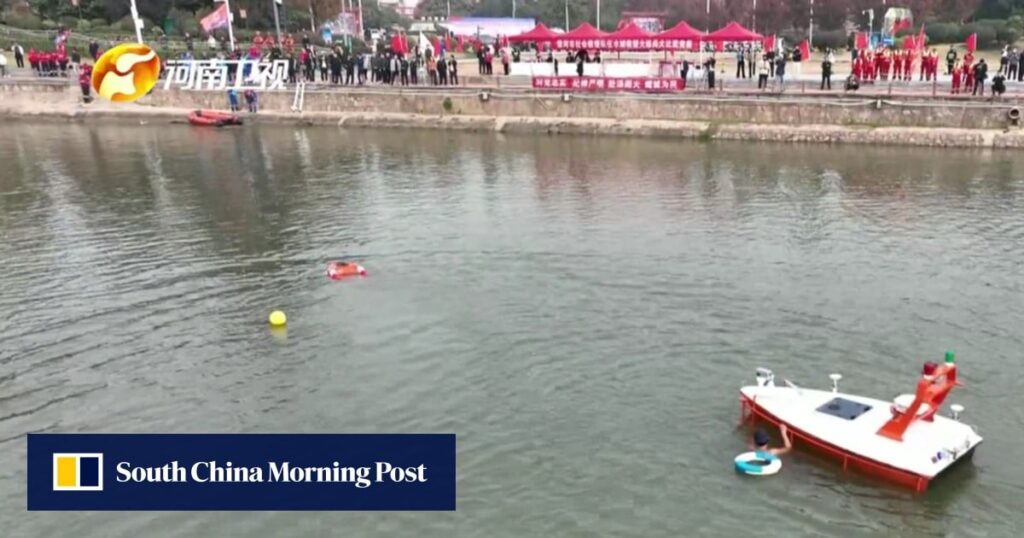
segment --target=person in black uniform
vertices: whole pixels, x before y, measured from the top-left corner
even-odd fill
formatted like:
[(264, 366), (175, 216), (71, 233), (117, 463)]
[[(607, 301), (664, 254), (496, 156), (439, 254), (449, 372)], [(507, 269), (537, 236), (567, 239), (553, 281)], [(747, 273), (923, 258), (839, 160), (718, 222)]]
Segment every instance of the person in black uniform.
[(341, 83), (341, 68), (342, 70), (341, 59), (339, 54), (336, 50), (329, 56), (330, 78), (331, 83), (336, 85)]
[(1005, 83), (1005, 79), (1004, 75), (1000, 73), (993, 77), (991, 88), (991, 92), (993, 97), (1001, 97), (1006, 89)]
[(437, 70), (439, 82), (439, 85), (448, 85), (447, 70), (447, 61), (445, 57), (441, 56), (437, 62)]
[(713, 91), (715, 88), (715, 70), (716, 60), (712, 54), (704, 63), (704, 66), (707, 79), (708, 89)]
[(974, 75), (975, 83), (972, 91), (972, 95), (984, 95), (984, 82), (987, 78), (987, 73), (988, 67), (983, 57), (979, 60), (974, 69)]
[(831, 90), (831, 83), (830, 81), (832, 73), (832, 64), (831, 60), (832, 56), (831, 50), (828, 50), (821, 65), (822, 80), (821, 83), (821, 91), (826, 89)]
[(357, 59), (354, 55), (348, 54), (345, 58), (344, 62), (345, 72), (345, 85), (354, 85), (355, 61), (356, 63)]
[(448, 56), (448, 75), (452, 85), (459, 85), (458, 75), (457, 62), (455, 57), (453, 54)]

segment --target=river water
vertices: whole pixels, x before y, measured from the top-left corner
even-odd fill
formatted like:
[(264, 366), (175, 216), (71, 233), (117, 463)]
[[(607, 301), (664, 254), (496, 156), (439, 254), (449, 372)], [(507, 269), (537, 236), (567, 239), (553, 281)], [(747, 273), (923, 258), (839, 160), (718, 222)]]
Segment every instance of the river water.
[[(1024, 166), (1018, 153), (664, 141), (275, 127), (205, 130), (182, 125), (80, 125), (9, 123), (0, 132), (0, 343), (0, 515), (6, 536), (48, 537), (281, 536), (871, 536), (1014, 536), (1024, 523), (1022, 504), (1024, 265)], [(24, 433), (29, 432), (455, 432), (458, 436), (458, 511), (451, 513), (26, 513)], [(801, 385), (826, 388), (830, 372), (844, 373), (843, 390), (883, 398), (913, 389), (922, 360), (940, 360), (945, 349), (955, 349), (966, 386), (952, 395), (986, 439), (973, 460), (921, 496), (845, 472), (814, 454), (797, 451), (777, 477), (758, 480), (735, 475), (730, 458), (745, 449), (750, 429), (737, 428), (738, 391), (762, 365)], [(372, 276), (360, 281), (331, 282), (323, 277), (328, 259), (362, 259)], [(265, 316), (278, 307), (290, 316), (287, 332), (269, 332)]]

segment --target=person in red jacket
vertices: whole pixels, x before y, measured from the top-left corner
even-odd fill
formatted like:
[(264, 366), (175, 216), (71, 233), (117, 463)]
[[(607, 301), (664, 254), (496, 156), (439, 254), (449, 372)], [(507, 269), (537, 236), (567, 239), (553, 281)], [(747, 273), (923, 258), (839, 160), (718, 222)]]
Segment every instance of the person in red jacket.
[(79, 77), (79, 82), (83, 97), (83, 101), (86, 103), (91, 102), (91, 87), (92, 65), (88, 64), (82, 64)]
[(971, 57), (970, 53), (964, 57), (964, 65), (962, 70), (962, 74), (964, 82), (964, 92), (969, 93), (973, 90), (974, 80), (973, 64), (968, 61), (968, 58)]
[(955, 95), (960, 93), (961, 84), (962, 78), (962, 72), (963, 70), (961, 62), (957, 62), (954, 66), (952, 70), (952, 84), (951, 93)]

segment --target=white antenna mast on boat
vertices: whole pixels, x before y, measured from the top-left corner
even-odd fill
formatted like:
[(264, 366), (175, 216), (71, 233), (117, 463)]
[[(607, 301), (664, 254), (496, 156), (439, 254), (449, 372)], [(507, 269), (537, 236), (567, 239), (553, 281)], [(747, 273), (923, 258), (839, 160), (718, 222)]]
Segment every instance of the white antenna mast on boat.
[(843, 376), (838, 373), (833, 373), (828, 376), (832, 382), (832, 392), (837, 394), (838, 390), (838, 385)]
[(965, 409), (963, 405), (957, 404), (951, 404), (950, 408), (952, 416), (951, 418), (955, 420), (959, 420), (959, 416)]

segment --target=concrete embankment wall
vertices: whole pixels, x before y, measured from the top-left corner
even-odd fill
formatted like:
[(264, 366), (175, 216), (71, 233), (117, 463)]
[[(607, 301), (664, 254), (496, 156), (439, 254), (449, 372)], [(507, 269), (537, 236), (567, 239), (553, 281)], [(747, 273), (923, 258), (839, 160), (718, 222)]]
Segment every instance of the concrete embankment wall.
[[(1003, 129), (1007, 124), (1007, 112), (1015, 103), (992, 104), (979, 101), (946, 101), (928, 98), (906, 100), (785, 96), (781, 97), (714, 97), (697, 95), (684, 97), (611, 94), (575, 94), (567, 103), (557, 94), (506, 90), (492, 91), (487, 101), (481, 100), (478, 92), (467, 91), (447, 92), (434, 90), (396, 91), (371, 89), (362, 91), (306, 91), (303, 108), (305, 112), (370, 112), (444, 115), (444, 99), (451, 100), (450, 114), (477, 116), (512, 117), (598, 118), (625, 120), (661, 120), (782, 125), (856, 125), (876, 127), (934, 127), (988, 129)], [(154, 105), (193, 108), (222, 108), (227, 104), (224, 93), (173, 91), (155, 91), (150, 99)], [(293, 92), (274, 92), (261, 95), (261, 106), (269, 110), (288, 111), (294, 99)]]
[[(293, 112), (294, 92), (264, 92), (260, 97), (260, 121), (334, 124), (349, 126), (465, 129), (507, 132), (620, 134), (667, 136), (688, 138), (841, 143), (872, 143), (956, 147), (1024, 147), (1024, 134), (1007, 120), (1008, 111), (1019, 104), (1014, 101), (991, 102), (926, 98), (906, 99), (850, 97), (754, 96), (726, 96), (573, 95), (568, 101), (557, 95), (505, 89), (490, 91), (488, 99), (482, 99), (479, 91), (467, 90), (415, 89), (367, 89), (307, 90), (302, 113)], [(78, 86), (28, 82), (0, 83), (0, 115), (47, 115), (77, 117), (148, 116), (165, 115), (182, 119), (184, 109), (225, 109), (226, 93), (159, 89), (136, 104), (97, 104), (78, 106)]]

